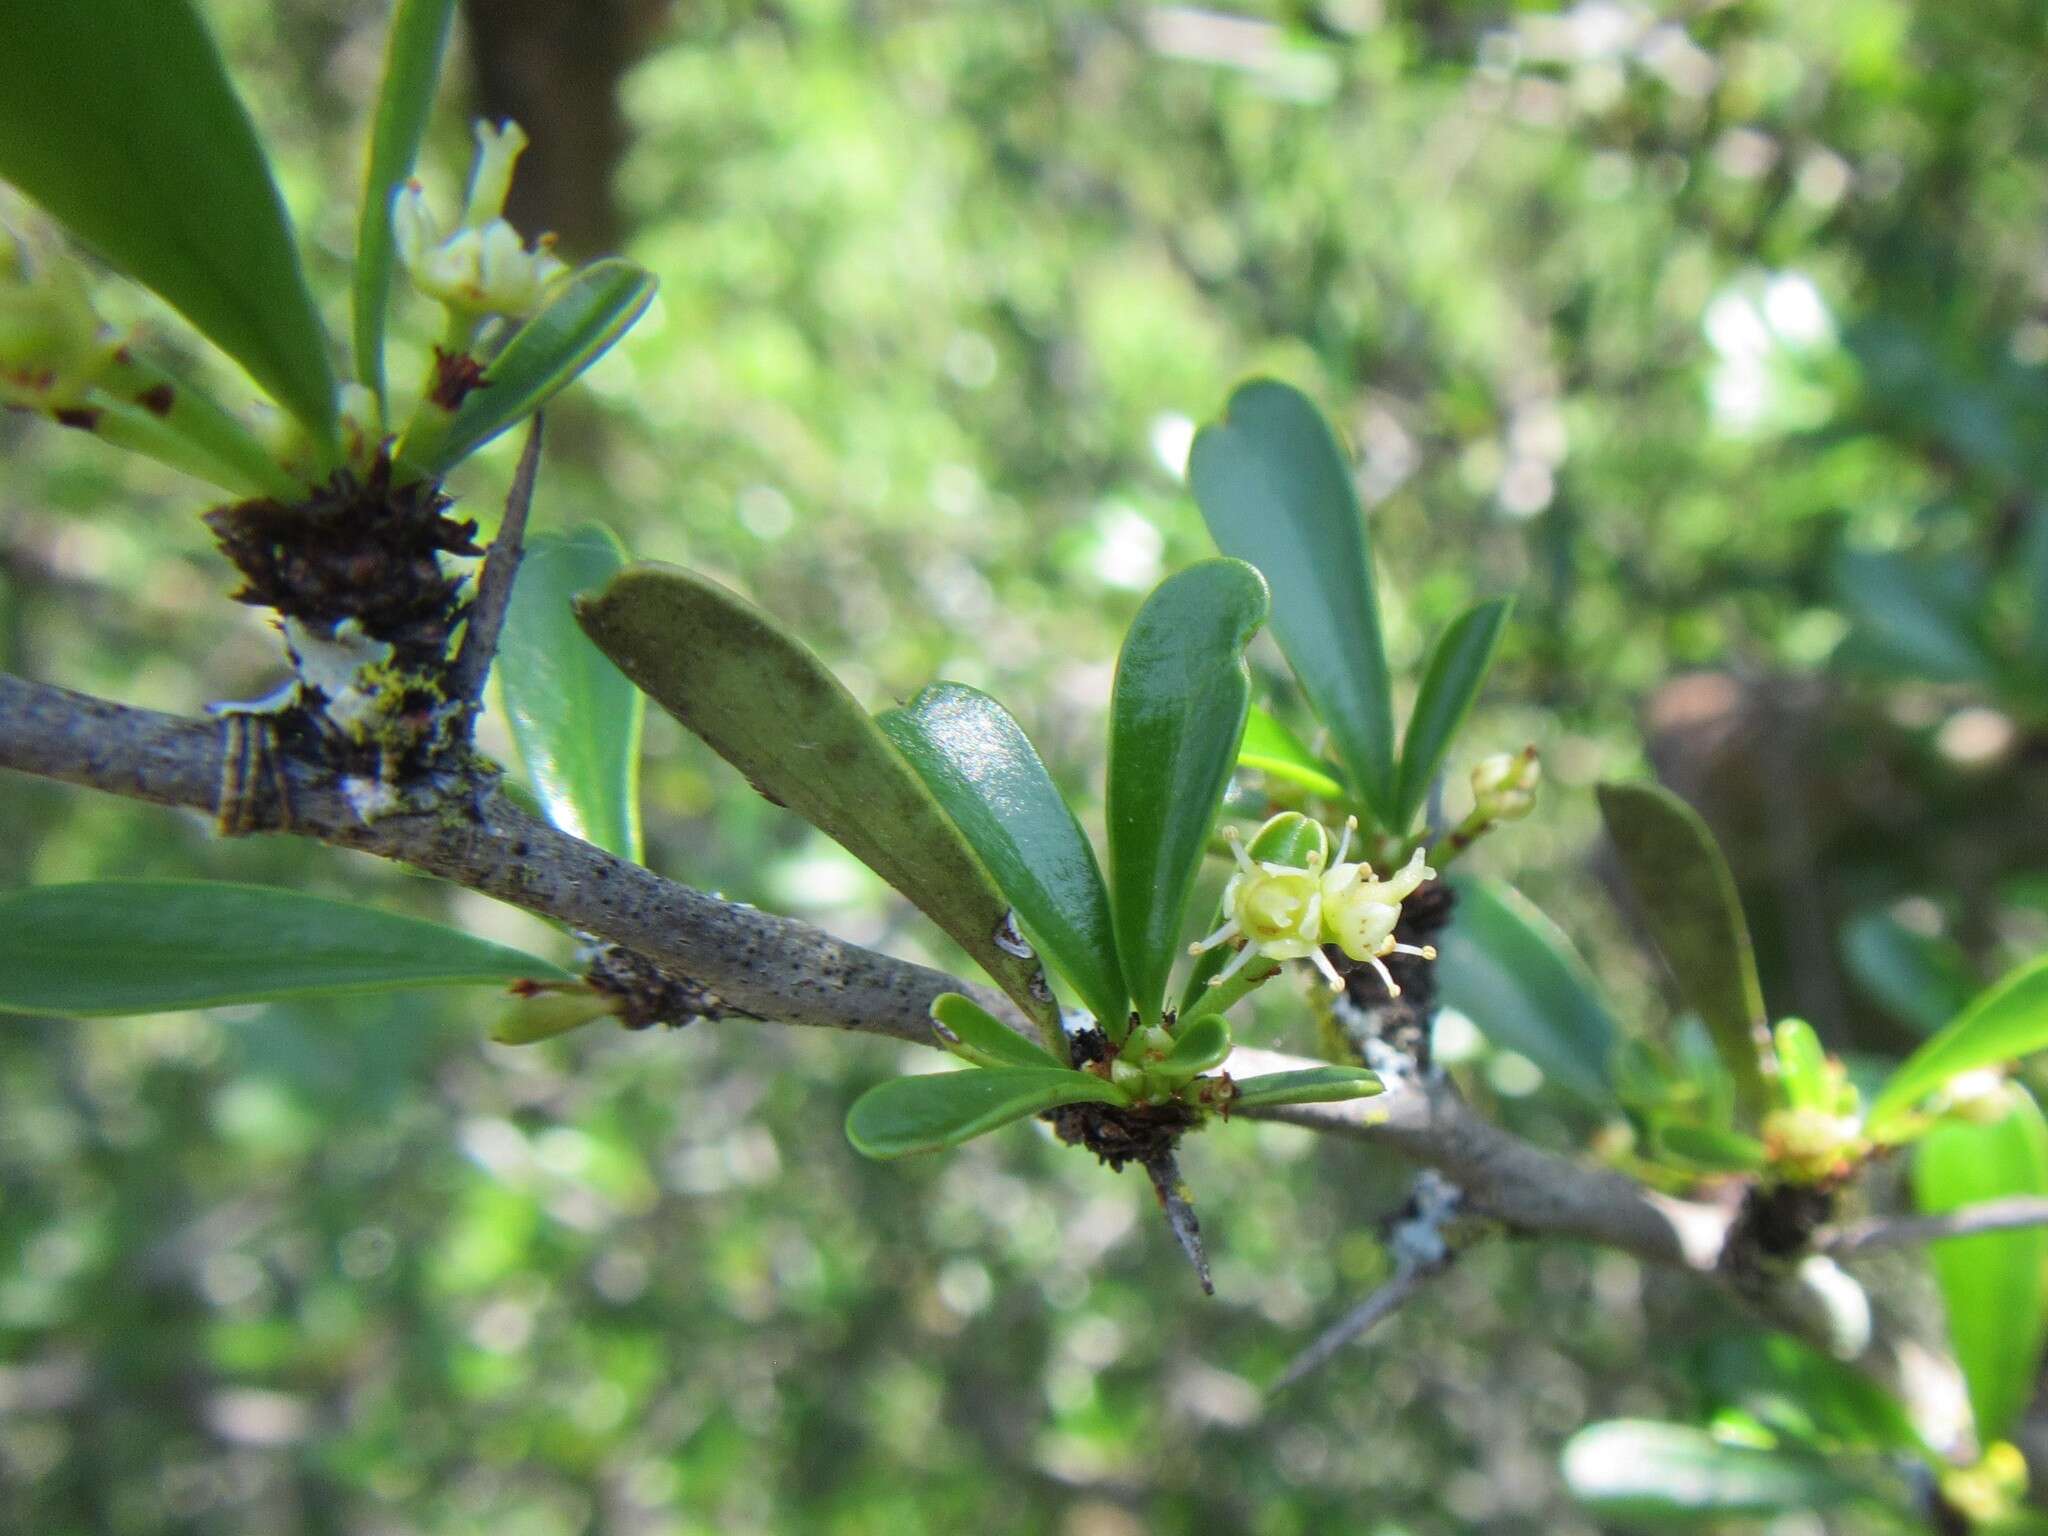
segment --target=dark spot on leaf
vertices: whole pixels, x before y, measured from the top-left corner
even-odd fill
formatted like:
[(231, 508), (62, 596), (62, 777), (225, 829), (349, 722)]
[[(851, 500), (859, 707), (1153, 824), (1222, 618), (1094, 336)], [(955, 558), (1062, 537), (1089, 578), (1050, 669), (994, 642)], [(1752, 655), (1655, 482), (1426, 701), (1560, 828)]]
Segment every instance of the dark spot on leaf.
[(96, 429), (101, 413), (98, 409), (87, 407), (63, 407), (52, 411), (52, 419), (62, 426), (80, 430), (91, 431)]
[(160, 383), (141, 392), (136, 398), (137, 403), (158, 417), (165, 417), (171, 412), (175, 399), (175, 392), (169, 383)]

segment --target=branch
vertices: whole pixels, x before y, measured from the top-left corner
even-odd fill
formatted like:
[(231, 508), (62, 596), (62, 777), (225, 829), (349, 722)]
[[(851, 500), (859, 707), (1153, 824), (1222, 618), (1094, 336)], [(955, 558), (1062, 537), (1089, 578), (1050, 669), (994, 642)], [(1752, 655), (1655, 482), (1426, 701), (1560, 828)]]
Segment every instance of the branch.
[(1433, 1278), (1449, 1267), (1449, 1258), (1435, 1266), (1404, 1266), (1397, 1269), (1393, 1276), (1296, 1355), (1270, 1389), (1269, 1395), (1277, 1395), (1325, 1364), (1350, 1341), (1361, 1336), (1403, 1306)]
[[(614, 857), (525, 813), (490, 786), (457, 785), (440, 804), (362, 821), (333, 770), (298, 756), (279, 756), (280, 784), (288, 791), (291, 832), (406, 864), (627, 948), (712, 990), (721, 1001), (770, 1021), (867, 1033), (937, 1047), (927, 1011), (938, 992), (966, 991), (1006, 1018), (1016, 1011), (991, 990), (841, 941), (809, 925), (721, 900)], [(1410, 1081), (1374, 1099), (1262, 1111), (1258, 1115), (1379, 1145), (1444, 1174), (1465, 1191), (1470, 1208), (1525, 1234), (1575, 1238), (1625, 1250), (1649, 1261), (1712, 1271), (1729, 1223), (1720, 1211), (1657, 1195), (1612, 1170), (1584, 1167), (1524, 1142), (1474, 1115), (1445, 1083)], [(217, 815), (223, 777), (223, 726), (135, 708), (0, 674), (0, 766), (153, 803)], [(1230, 1065), (1243, 1075), (1316, 1065), (1270, 1051), (1240, 1049)], [(277, 828), (283, 806), (249, 806), (258, 828)], [(259, 801), (277, 791), (258, 785)]]
[(524, 534), (536, 484), (540, 457), (543, 416), (537, 413), (533, 416), (508, 495), (504, 517), (484, 560), (462, 644), (449, 672), (448, 686), (451, 697), (474, 706), (481, 698), (502, 632), (522, 556)]
[(1819, 1251), (1838, 1257), (1898, 1247), (1920, 1245), (1947, 1238), (2048, 1225), (2048, 1197), (2016, 1196), (1983, 1202), (1936, 1215), (1870, 1219), (1830, 1229), (1818, 1235), (1813, 1246)]

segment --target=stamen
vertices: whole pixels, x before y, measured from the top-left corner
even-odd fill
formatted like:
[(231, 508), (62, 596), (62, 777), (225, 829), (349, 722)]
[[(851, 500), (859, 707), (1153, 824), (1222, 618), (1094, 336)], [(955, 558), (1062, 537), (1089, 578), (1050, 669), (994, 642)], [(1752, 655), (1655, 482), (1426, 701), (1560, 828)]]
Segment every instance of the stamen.
[(1345, 984), (1343, 977), (1337, 971), (1322, 948), (1319, 946), (1311, 951), (1311, 957), (1317, 968), (1327, 980), (1332, 992), (1343, 992)]
[(1390, 998), (1399, 997), (1403, 991), (1395, 981), (1392, 975), (1381, 959), (1375, 956), (1368, 959), (1368, 963), (1377, 971), (1387, 989)]
[(1253, 946), (1246, 944), (1236, 955), (1223, 971), (1209, 981), (1211, 987), (1218, 986), (1231, 979), (1253, 959), (1257, 952)]
[(1212, 934), (1203, 939), (1188, 946), (1188, 953), (1192, 956), (1197, 956), (1236, 936), (1239, 931), (1239, 926), (1235, 918), (1231, 918)]
[(1353, 837), (1358, 825), (1357, 817), (1353, 815), (1347, 817), (1335, 857), (1334, 864), (1344, 864)]
[(1438, 952), (1434, 946), (1428, 945), (1418, 947), (1396, 942), (1390, 952), (1405, 954), (1432, 961), (1437, 960)]
[(1238, 831), (1234, 826), (1226, 826), (1223, 834), (1240, 870), (1245, 873), (1256, 873), (1256, 868), (1242, 845)]

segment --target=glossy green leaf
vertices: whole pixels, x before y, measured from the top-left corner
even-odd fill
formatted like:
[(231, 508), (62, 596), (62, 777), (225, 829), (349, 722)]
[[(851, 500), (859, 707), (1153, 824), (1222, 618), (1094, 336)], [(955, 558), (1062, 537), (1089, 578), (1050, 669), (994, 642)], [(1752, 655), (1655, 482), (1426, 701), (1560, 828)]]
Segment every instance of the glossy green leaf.
[(452, 415), (427, 403), (407, 432), (396, 456), (415, 473), (438, 477), (498, 435), (533, 414), (614, 346), (651, 303), (658, 283), (649, 272), (623, 259), (606, 259), (580, 269), (563, 284), (543, 308), (514, 333)]
[(1129, 1104), (1128, 1096), (1105, 1080), (1080, 1071), (1013, 1068), (981, 1068), (947, 1073), (899, 1078), (884, 1082), (860, 1096), (848, 1113), (845, 1130), (852, 1145), (867, 1157), (885, 1159), (949, 1147), (1049, 1109), (1079, 1103)]
[(1836, 591), (1855, 628), (1844, 646), (1844, 657), (1900, 673), (1943, 681), (1983, 683), (1995, 676), (1997, 665), (1981, 634), (1985, 595), (1982, 572), (1955, 558), (1918, 558), (1894, 551), (1851, 550), (1838, 557), (1833, 573)]
[(1345, 793), (1332, 768), (1314, 755), (1284, 724), (1256, 706), (1249, 711), (1238, 759), (1240, 764), (1288, 782), (1324, 799), (1341, 800)]
[(1956, 1015), (1977, 989), (1966, 954), (1951, 938), (1913, 931), (1885, 909), (1861, 911), (1844, 924), (1839, 939), (1844, 967), (1861, 992), (1898, 1020), (1924, 1035), (1933, 1032)]
[(1513, 608), (1512, 597), (1482, 602), (1459, 616), (1445, 630), (1432, 649), (1403, 741), (1394, 809), (1394, 830), (1406, 832), (1426, 800), (1430, 785), (1454, 739), (1469, 714), (1490, 669)]
[(943, 682), (924, 689), (907, 707), (882, 713), (877, 722), (922, 778), (1015, 907), (1023, 926), (1099, 1020), (1124, 1022), (1129, 1000), (1119, 967), (1107, 889), (1090, 842), (1020, 726), (997, 701), (972, 688)]
[(1376, 1074), (1362, 1067), (1332, 1065), (1322, 1067), (1259, 1075), (1235, 1080), (1236, 1093), (1230, 1105), (1233, 1111), (1298, 1104), (1336, 1102), (1373, 1096), (1384, 1091), (1384, 1084)]
[[(1929, 1258), (1943, 1298), (1952, 1349), (1965, 1380), (1981, 1445), (2007, 1437), (2033, 1395), (2048, 1323), (2044, 1302), (2044, 1266), (2048, 1266), (2048, 1229), (2032, 1228), (1943, 1239), (1928, 1246)], [(1914, 1148), (1912, 1180), (1917, 1207), (1925, 1213), (1941, 1213), (2005, 1196), (2048, 1196), (2048, 1126), (2033, 1098), (2015, 1085), (2009, 1112), (1990, 1125), (1944, 1122), (1930, 1131)]]
[(1443, 1001), (1468, 1017), (1492, 1043), (1527, 1057), (1556, 1086), (1597, 1107), (1615, 1102), (1608, 1069), (1618, 1030), (1587, 969), (1556, 925), (1521, 894), (1497, 882), (1461, 876), (1451, 881), (1458, 897), (1452, 923), (1439, 941), (1438, 986)]
[(1198, 432), (1189, 459), (1189, 482), (1217, 548), (1257, 566), (1273, 589), (1273, 631), (1331, 739), (1353, 787), (1382, 820), (1392, 822), (1395, 797), (1394, 735), (1391, 694), (1365, 524), (1346, 457), (1324, 418), (1301, 392), (1275, 380), (1254, 380), (1234, 391), (1223, 418)]
[(373, 122), (363, 201), (359, 217), (353, 289), (354, 368), (356, 380), (382, 398), (385, 394), (384, 343), (395, 248), (392, 219), (393, 198), (413, 170), (432, 106), (456, 0), (396, 0), (388, 37), (385, 71)]
[(1836, 1473), (1823, 1459), (1801, 1452), (1727, 1443), (1691, 1426), (1636, 1420), (1611, 1420), (1584, 1427), (1568, 1441), (1560, 1458), (1564, 1480), (1573, 1497), (1600, 1518), (1663, 1527), (1686, 1524), (1704, 1525), (1740, 1516), (1759, 1517), (1824, 1509), (1861, 1498), (1867, 1490)]
[(1832, 1111), (1834, 1105), (1834, 1091), (1827, 1067), (1826, 1053), (1812, 1027), (1802, 1019), (1788, 1018), (1776, 1024), (1773, 1032), (1780, 1095), (1788, 1107), (1794, 1110)]
[(980, 1067), (1012, 1067), (1045, 1070), (1072, 1070), (1070, 1064), (1054, 1057), (1040, 1045), (1009, 1028), (969, 998), (959, 993), (944, 993), (935, 998), (929, 1011), (942, 1039), (949, 1032), (953, 1038), (945, 1042), (952, 1053)]
[(0, 177), (12, 182), (104, 257), (167, 301), (330, 448), (335, 441), (336, 397), (328, 341), (302, 271), (292, 228), (248, 114), (233, 90), (218, 52), (190, 0), (95, 0), (89, 5), (50, 4), (45, 0), (0, 0)]
[(1659, 785), (1606, 783), (1598, 788), (1599, 806), (1644, 921), (1684, 1000), (1705, 1022), (1720, 1058), (1734, 1080), (1740, 1104), (1753, 1121), (1765, 1111), (1767, 1094), (1761, 1068), (1762, 1052), (1769, 1049), (1765, 1009), (1749, 936), (1729, 868), (1705, 823), (1689, 805)]
[[(1242, 652), (1268, 613), (1268, 593), (1256, 570), (1240, 561), (1219, 559), (1201, 562), (1161, 582), (1134, 618), (1122, 648), (1112, 694), (1107, 806), (1111, 896), (1121, 969), (1137, 1012), (1146, 1023), (1157, 1022), (1169, 974), (1181, 944), (1189, 898), (1238, 748), (1249, 703), (1249, 678)], [(1114, 1038), (1123, 1032), (1102, 1021)]]
[(1792, 1437), (1821, 1448), (1930, 1453), (1901, 1402), (1860, 1371), (1788, 1335), (1747, 1331), (1714, 1338), (1701, 1351), (1698, 1369), (1701, 1387), (1713, 1407), (1744, 1411), (1775, 1434)]
[(1893, 1074), (1866, 1113), (1866, 1130), (1875, 1140), (1898, 1140), (1915, 1106), (1959, 1073), (2008, 1062), (2048, 1047), (2048, 955), (2023, 964), (1977, 997), (1957, 1018), (1919, 1047)]
[(1219, 1015), (1210, 1014), (1186, 1024), (1176, 1033), (1173, 1047), (1158, 1064), (1158, 1069), (1167, 1075), (1178, 1078), (1190, 1078), (1221, 1066), (1233, 1049), (1232, 1035), (1228, 1026)]
[(1016, 954), (1009, 906), (925, 784), (820, 659), (760, 608), (709, 579), (676, 567), (644, 563), (626, 568), (602, 593), (578, 600), (574, 610), (584, 631), (640, 688), (747, 777), (757, 790), (825, 831), (933, 919), (1034, 1018), (1055, 1029), (1058, 1016), (1036, 959)]
[(292, 997), (520, 980), (570, 981), (574, 978), (553, 963), (433, 923), (279, 888), (193, 881), (133, 880), (32, 887), (0, 896), (0, 1011), (75, 1016), (132, 1015)]
[(615, 535), (600, 525), (585, 525), (569, 532), (539, 534), (528, 540), (510, 603), (495, 665), (501, 696), (522, 760), (549, 822), (630, 861), (641, 859), (639, 768), (645, 697), (581, 631), (573, 611), (574, 598), (605, 586), (624, 566), (628, 557)]
[(1766, 1146), (1756, 1139), (1733, 1131), (1682, 1121), (1661, 1121), (1656, 1125), (1654, 1138), (1658, 1152), (1705, 1170), (1728, 1172), (1750, 1172), (1763, 1168), (1768, 1156)]

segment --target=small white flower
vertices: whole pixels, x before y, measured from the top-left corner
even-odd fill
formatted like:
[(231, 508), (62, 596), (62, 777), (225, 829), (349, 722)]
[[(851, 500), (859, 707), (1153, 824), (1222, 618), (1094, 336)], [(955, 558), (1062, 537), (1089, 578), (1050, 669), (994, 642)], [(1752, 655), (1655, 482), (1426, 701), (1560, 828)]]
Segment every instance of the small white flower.
[(1424, 851), (1418, 846), (1405, 866), (1384, 880), (1375, 880), (1370, 864), (1343, 862), (1357, 823), (1353, 817), (1347, 823), (1335, 864), (1322, 876), (1323, 927), (1329, 942), (1333, 942), (1352, 960), (1373, 966), (1393, 997), (1401, 992), (1384, 963), (1384, 957), (1396, 952), (1434, 961), (1437, 953), (1433, 946), (1413, 946), (1397, 942), (1392, 936), (1401, 916), (1401, 904), (1424, 883), (1435, 878), (1437, 872), (1424, 863)]
[(462, 315), (523, 317), (536, 310), (568, 267), (552, 253), (553, 235), (541, 235), (530, 248), (501, 214), (515, 164), (528, 142), (516, 123), (507, 122), (496, 128), (480, 120), (475, 126), (478, 148), (460, 225), (445, 235), (416, 182), (399, 191), (393, 207), (394, 239), (399, 253), (420, 291)]

